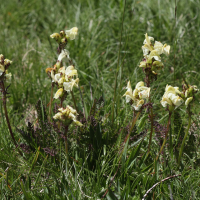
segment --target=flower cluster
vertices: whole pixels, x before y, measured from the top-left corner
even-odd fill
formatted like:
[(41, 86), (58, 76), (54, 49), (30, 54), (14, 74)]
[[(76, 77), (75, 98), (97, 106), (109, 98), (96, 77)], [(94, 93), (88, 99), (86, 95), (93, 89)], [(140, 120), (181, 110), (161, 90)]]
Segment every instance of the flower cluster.
[(147, 35), (147, 32), (145, 35), (145, 39), (143, 43), (144, 45), (142, 46), (143, 54), (144, 58), (142, 62), (141, 61), (139, 67), (141, 67), (145, 69), (150, 69), (153, 74), (157, 75), (158, 71), (164, 66), (162, 62), (161, 61), (161, 54), (165, 54), (168, 55), (170, 50), (170, 46), (166, 44), (163, 45), (161, 42), (155, 41), (155, 42), (153, 45), (151, 41), (154, 41), (154, 38)]
[(139, 111), (147, 98), (149, 98), (150, 92), (150, 88), (144, 86), (144, 82), (141, 82), (143, 81), (137, 83), (135, 88), (133, 92), (131, 86), (130, 81), (129, 81), (126, 88), (127, 90), (125, 94), (122, 96), (126, 96), (126, 102), (128, 103), (130, 102), (136, 111)]
[(196, 85), (192, 85), (194, 86), (188, 85), (188, 87), (185, 83), (183, 86), (184, 91), (183, 91), (185, 99), (185, 104), (187, 108), (189, 104), (189, 103), (193, 101), (194, 97), (194, 94), (198, 92), (199, 90)]
[(0, 56), (0, 79), (2, 80), (4, 77), (8, 83), (10, 83), (12, 74), (7, 72), (9, 71), (7, 70), (10, 65), (11, 63), (12, 65), (12, 61), (11, 61), (8, 59), (4, 59), (4, 57), (1, 53)]
[(78, 115), (77, 111), (68, 105), (65, 109), (63, 108), (59, 108), (58, 110), (59, 112), (52, 117), (56, 120), (58, 120), (66, 124), (66, 125), (70, 125), (73, 122), (79, 126), (82, 126), (82, 123), (76, 120), (77, 115)]
[[(71, 65), (66, 68), (64, 66), (60, 68), (57, 70), (52, 70), (51, 73), (52, 82), (55, 82), (58, 86), (59, 89), (58, 90), (54, 96), (55, 99), (57, 99), (63, 95), (64, 91), (64, 90), (68, 92), (72, 91), (72, 90), (74, 86), (78, 87), (79, 78), (78, 77), (77, 79), (78, 75), (76, 68), (75, 70), (73, 65)], [(76, 77), (76, 79), (73, 78)]]
[[(64, 125), (68, 126), (69, 125), (73, 122), (77, 124), (79, 126), (83, 126), (80, 122), (76, 120), (76, 116), (78, 115), (77, 111), (68, 105), (64, 109), (62, 103), (66, 94), (72, 90), (74, 86), (78, 87), (79, 80), (77, 70), (75, 69), (69, 56), (69, 51), (63, 48), (66, 46), (68, 40), (74, 40), (78, 32), (78, 28), (74, 26), (74, 28), (64, 31), (60, 31), (60, 33), (55, 33), (51, 35), (50, 36), (50, 37), (55, 39), (59, 45), (58, 49), (59, 55), (56, 63), (53, 68), (47, 68), (46, 71), (47, 73), (50, 77), (52, 81), (52, 87), (57, 84), (58, 89), (54, 96), (54, 99), (59, 99), (60, 97), (61, 103), (61, 108), (58, 109), (59, 112), (52, 117), (56, 120), (57, 120), (61, 121)], [(69, 62), (69, 67), (63, 66), (63, 60), (65, 59)]]
[(178, 87), (173, 87), (169, 85), (166, 86), (165, 91), (165, 92), (162, 98), (161, 103), (163, 107), (167, 107), (168, 104), (169, 106), (169, 110), (172, 109), (172, 110), (177, 107), (180, 106), (185, 100), (185, 104), (187, 108), (189, 104), (193, 99), (194, 98), (194, 94), (198, 92), (199, 90), (196, 85), (192, 86), (184, 84), (183, 87), (183, 92), (180, 92)]
[(167, 85), (165, 89), (165, 92), (160, 103), (161, 103), (162, 106), (165, 107), (169, 106), (169, 110), (171, 111), (175, 108), (181, 105), (184, 101), (180, 96), (181, 96), (181, 92), (180, 92), (178, 87), (172, 87), (171, 85)]
[(49, 36), (54, 39), (55, 39), (58, 44), (61, 45), (65, 46), (66, 45), (68, 40), (74, 40), (76, 36), (78, 33), (78, 29), (77, 27), (73, 27), (72, 29), (64, 31), (63, 30), (59, 32), (61, 33), (54, 33), (51, 35)]
[[(64, 91), (68, 92), (72, 91), (72, 90), (74, 86), (78, 87), (78, 84), (79, 80), (77, 71), (74, 67), (73, 65), (67, 66), (69, 67), (62, 66), (62, 62), (65, 58), (66, 59), (71, 63), (69, 55), (69, 51), (65, 50), (67, 49), (62, 49), (60, 55), (59, 53), (58, 59), (56, 63), (53, 68), (47, 68), (46, 71), (48, 74), (49, 72), (52, 80), (58, 87), (58, 89), (55, 95), (54, 96), (55, 99), (61, 98), (64, 94)], [(65, 41), (61, 39), (68, 39), (73, 40), (77, 34), (78, 28), (74, 27), (74, 28), (65, 31), (61, 31), (60, 34), (56, 33), (55, 33), (49, 36), (52, 38), (55, 38), (56, 40), (59, 44), (63, 42), (61, 41)]]

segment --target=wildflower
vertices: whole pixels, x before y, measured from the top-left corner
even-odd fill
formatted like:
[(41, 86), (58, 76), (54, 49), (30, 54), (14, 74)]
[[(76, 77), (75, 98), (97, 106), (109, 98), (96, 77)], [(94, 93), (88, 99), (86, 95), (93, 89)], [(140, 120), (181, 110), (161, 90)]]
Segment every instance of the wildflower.
[(153, 44), (152, 46), (151, 41), (154, 41), (154, 38), (149, 36), (148, 36), (147, 32), (145, 35), (145, 39), (143, 43), (145, 45), (143, 46), (142, 47), (144, 57), (146, 54), (147, 56), (149, 52), (153, 50)]
[(60, 73), (54, 74), (55, 71), (53, 70), (51, 70), (51, 74), (52, 82), (58, 82), (60, 78)]
[(59, 99), (57, 98), (62, 97), (63, 93), (63, 88), (62, 88), (58, 89), (58, 90), (54, 96), (55, 99)]
[(152, 45), (152, 41), (154, 41), (154, 38), (149, 36), (148, 36), (147, 32), (145, 35), (145, 39), (143, 43), (144, 44), (142, 47), (144, 58), (142, 62), (141, 61), (139, 67), (144, 68), (144, 69), (148, 68), (150, 70), (145, 70), (145, 74), (146, 73), (152, 72), (152, 74), (157, 75), (158, 71), (159, 70), (164, 66), (162, 62), (161, 61), (161, 54), (165, 54), (168, 55), (170, 50), (170, 46), (166, 44), (163, 45), (161, 42), (155, 41), (154, 45), (153, 43)]
[(65, 71), (65, 77), (67, 81), (69, 79), (67, 78), (74, 76), (78, 76), (77, 71), (74, 67), (75, 66), (70, 65), (72, 66), (68, 66)]
[(77, 111), (70, 106), (68, 104), (65, 109), (63, 108), (59, 108), (58, 110), (59, 112), (55, 115), (52, 117), (56, 120), (62, 121), (63, 122), (69, 125), (70, 124), (73, 122), (79, 126), (82, 126), (82, 123), (78, 121), (77, 120), (76, 118), (78, 114)]
[(180, 92), (178, 87), (173, 87), (169, 85), (167, 85), (165, 89), (165, 92), (162, 98), (161, 102), (160, 102), (163, 107), (167, 107), (167, 105), (169, 105), (169, 109), (172, 110), (177, 107), (181, 105), (184, 101), (184, 100), (178, 95), (182, 93)]
[(65, 31), (66, 37), (67, 39), (74, 40), (76, 36), (78, 33), (78, 28), (76, 27), (71, 28), (73, 29), (67, 30)]
[(58, 58), (59, 63), (60, 62), (65, 58), (66, 58), (70, 59), (69, 55), (69, 51), (65, 49), (63, 49), (59, 55)]
[(164, 54), (168, 55), (170, 50), (170, 46), (166, 44), (163, 45), (161, 42), (155, 41), (154, 48), (159, 54), (165, 53)]
[(139, 111), (142, 106), (147, 98), (149, 98), (150, 92), (150, 88), (144, 86), (144, 82), (141, 82), (143, 81), (137, 83), (135, 88), (133, 92), (131, 86), (130, 81), (129, 81), (126, 88), (127, 90), (125, 94), (122, 96), (126, 96), (126, 103), (131, 102), (132, 104), (132, 105), (136, 111)]

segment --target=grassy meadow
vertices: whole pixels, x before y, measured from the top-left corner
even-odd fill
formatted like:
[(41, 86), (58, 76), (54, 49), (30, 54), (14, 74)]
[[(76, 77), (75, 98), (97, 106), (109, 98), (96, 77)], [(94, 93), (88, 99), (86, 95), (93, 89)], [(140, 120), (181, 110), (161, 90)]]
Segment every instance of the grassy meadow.
[[(68, 200), (89, 199), (95, 200), (102, 199), (115, 200), (160, 199), (179, 200), (200, 199), (200, 109), (199, 102), (200, 92), (196, 93), (190, 107), (189, 115), (184, 103), (171, 113), (171, 122), (169, 123), (169, 111), (160, 104), (166, 85), (178, 86), (181, 91), (184, 83), (195, 85), (200, 88), (199, 82), (200, 78), (200, 0), (167, 0), (163, 1), (157, 0), (107, 0), (54, 0), (8, 0), (0, 2), (0, 53), (13, 62), (9, 67), (12, 77), (6, 100), (8, 115), (17, 146), (13, 144), (5, 116), (2, 87), (0, 106), (0, 199), (31, 199), (35, 200), (52, 199)], [(75, 40), (69, 41), (66, 47), (78, 73), (79, 83), (79, 88), (73, 88), (73, 95), (69, 94), (63, 101), (63, 107), (69, 105), (78, 110), (78, 120), (84, 125), (80, 128), (74, 124), (70, 125), (67, 133), (68, 139), (68, 154), (65, 149), (65, 127), (52, 118), (61, 105), (59, 99), (54, 99), (52, 103), (52, 114), (48, 113), (51, 94), (51, 80), (45, 70), (53, 67), (58, 58), (57, 50), (58, 44), (49, 35), (78, 26), (78, 34)], [(170, 56), (163, 55), (162, 60), (164, 67), (151, 84), (151, 102), (139, 112), (135, 112), (123, 96), (126, 91), (126, 87), (129, 80), (133, 89), (137, 83), (144, 80), (145, 76), (144, 71), (139, 65), (143, 58), (142, 47), (146, 32), (157, 41), (170, 45)], [(188, 132), (181, 158), (179, 158), (184, 136)], [(167, 128), (168, 132), (167, 140), (162, 152), (160, 150), (164, 140)], [(133, 118), (137, 120), (133, 127)], [(53, 94), (58, 90), (54, 87)]]

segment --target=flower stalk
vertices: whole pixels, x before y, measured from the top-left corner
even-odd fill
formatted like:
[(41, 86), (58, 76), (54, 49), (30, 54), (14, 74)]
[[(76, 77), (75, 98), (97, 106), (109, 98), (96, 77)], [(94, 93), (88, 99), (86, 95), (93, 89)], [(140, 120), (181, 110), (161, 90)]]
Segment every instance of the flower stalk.
[(178, 167), (179, 167), (182, 155), (184, 149), (184, 145), (189, 132), (189, 131), (191, 124), (191, 115), (190, 106), (189, 104), (187, 109), (189, 118), (188, 121), (188, 126), (184, 137), (182, 142), (181, 147), (179, 154), (178, 161)]
[(52, 108), (53, 94), (54, 84), (52, 82), (51, 93), (49, 107), (49, 116), (51, 120), (51, 112)]
[(165, 134), (165, 138), (159, 152), (158, 156), (156, 157), (156, 161), (157, 161), (161, 153), (162, 152), (167, 140), (169, 130), (171, 119), (172, 112), (170, 111), (169, 110), (169, 115), (167, 127), (167, 130)]
[(15, 146), (17, 147), (17, 143), (14, 137), (14, 135), (12, 131), (12, 130), (8, 116), (7, 108), (6, 103), (6, 92), (7, 94), (4, 83), (5, 82), (1, 81), (2, 92), (3, 96), (3, 104), (4, 112), (6, 119), (6, 120), (9, 130), (11, 137)]

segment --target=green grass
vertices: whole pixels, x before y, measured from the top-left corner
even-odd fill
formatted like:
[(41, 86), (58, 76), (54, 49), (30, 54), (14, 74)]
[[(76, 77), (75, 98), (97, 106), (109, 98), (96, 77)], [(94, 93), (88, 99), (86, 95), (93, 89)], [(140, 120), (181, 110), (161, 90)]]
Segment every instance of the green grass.
[[(199, 86), (200, 49), (200, 19), (199, 14), (200, 4), (199, 0), (177, 1), (177, 11), (175, 20), (175, 1), (168, 0), (134, 1), (126, 0), (125, 13), (124, 8), (125, 2), (121, 0), (102, 1), (68, 0), (34, 0), (30, 1), (8, 0), (0, 3), (0, 18), (0, 54), (13, 61), (9, 69), (12, 74), (12, 83), (9, 89), (10, 97), (7, 101), (8, 112), (14, 134), (18, 143), (26, 143), (16, 128), (27, 130), (26, 124), (28, 120), (35, 124), (39, 124), (34, 113), (36, 103), (40, 99), (48, 111), (47, 105), (50, 101), (51, 81), (46, 74), (45, 69), (54, 65), (57, 59), (56, 49), (58, 44), (48, 35), (77, 26), (79, 30), (77, 39), (68, 43), (67, 47), (78, 71), (80, 82), (79, 82), (82, 98), (78, 89), (73, 90), (77, 103), (79, 113), (83, 112), (83, 103), (86, 117), (94, 116), (94, 120), (88, 117), (86, 129), (71, 126), (69, 132), (69, 169), (66, 168), (66, 161), (63, 140), (58, 132), (51, 127), (42, 128), (38, 133), (44, 137), (40, 146), (34, 145), (32, 153), (24, 153), (24, 158), (20, 156), (11, 140), (4, 115), (2, 102), (0, 105), (0, 199), (7, 199), (142, 199), (147, 190), (160, 181), (173, 175), (182, 174), (177, 178), (173, 178), (160, 184), (148, 194), (147, 199), (171, 199), (170, 194), (175, 199), (200, 199), (199, 182), (200, 151), (199, 146), (199, 131), (200, 119), (198, 115), (200, 111), (198, 93), (192, 107), (192, 126), (184, 152), (181, 166), (177, 169), (177, 162), (180, 145), (179, 134), (183, 139), (187, 125), (188, 119), (184, 105), (172, 116), (171, 133), (171, 141), (173, 145), (178, 144), (171, 149), (169, 140), (165, 152), (158, 161), (154, 162), (160, 148), (154, 130), (150, 154), (148, 154), (149, 137), (151, 124), (144, 108), (128, 141), (125, 140), (128, 133), (127, 125), (132, 121), (133, 112), (123, 96), (128, 81), (130, 80), (133, 88), (137, 82), (145, 80), (142, 69), (138, 67), (142, 57), (142, 48), (145, 32), (156, 40), (171, 45), (170, 56), (163, 56), (164, 68), (157, 80), (151, 86), (153, 109), (156, 120), (163, 125), (167, 125), (168, 113), (160, 103), (166, 84), (181, 87), (184, 79), (190, 84)], [(113, 104), (115, 81), (115, 73), (119, 66), (119, 72), (117, 77), (116, 94), (117, 103), (114, 107), (115, 114), (113, 125), (111, 115)], [(43, 147), (50, 147), (56, 150), (56, 155), (52, 156), (44, 152)], [(95, 104), (94, 98), (98, 99), (102, 96), (105, 105)], [(74, 106), (70, 95), (63, 103)], [(124, 11), (123, 29), (120, 49), (120, 42), (123, 14)], [(40, 122), (43, 127), (45, 122)]]

